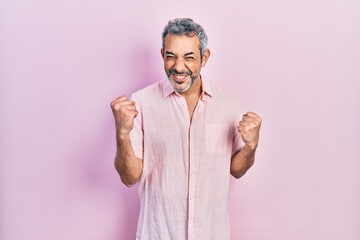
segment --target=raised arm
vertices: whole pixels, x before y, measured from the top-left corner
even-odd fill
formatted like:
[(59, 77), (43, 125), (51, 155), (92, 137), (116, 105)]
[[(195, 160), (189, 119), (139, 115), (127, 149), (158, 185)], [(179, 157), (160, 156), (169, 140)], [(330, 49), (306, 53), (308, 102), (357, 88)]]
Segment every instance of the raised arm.
[(130, 133), (134, 126), (134, 118), (136, 118), (138, 114), (135, 104), (135, 102), (130, 100), (127, 96), (122, 96), (111, 102), (111, 106), (115, 121), (116, 135), (116, 147), (117, 145), (115, 160), (115, 167), (120, 176), (121, 180), (126, 186), (130, 187), (136, 183), (140, 178), (142, 172), (143, 166), (143, 161), (135, 156), (134, 152), (130, 138)]
[(259, 133), (262, 120), (258, 115), (252, 112), (247, 112), (249, 113), (244, 114), (242, 119), (239, 123), (238, 127), (238, 131), (240, 132), (241, 137), (245, 144), (245, 146), (238, 152), (233, 155), (231, 161), (230, 173), (236, 178), (242, 177), (246, 172), (253, 164), (255, 160), (255, 152), (258, 145), (259, 137)]

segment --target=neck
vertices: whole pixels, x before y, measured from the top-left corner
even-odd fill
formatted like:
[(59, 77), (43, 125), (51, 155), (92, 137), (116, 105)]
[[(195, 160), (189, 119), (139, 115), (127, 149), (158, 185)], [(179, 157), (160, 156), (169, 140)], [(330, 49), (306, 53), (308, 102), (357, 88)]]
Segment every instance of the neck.
[(196, 79), (194, 83), (186, 92), (180, 93), (179, 94), (186, 98), (193, 97), (199, 97), (201, 95), (202, 89), (202, 79), (200, 74), (197, 79)]

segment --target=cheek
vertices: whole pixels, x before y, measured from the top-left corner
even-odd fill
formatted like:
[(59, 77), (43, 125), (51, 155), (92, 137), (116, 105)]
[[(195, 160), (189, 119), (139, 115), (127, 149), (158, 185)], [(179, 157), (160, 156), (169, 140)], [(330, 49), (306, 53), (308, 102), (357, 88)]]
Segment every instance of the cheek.
[(174, 66), (175, 65), (175, 61), (169, 60), (168, 61), (164, 61), (164, 66), (168, 68), (170, 68)]
[(187, 68), (194, 73), (198, 73), (200, 69), (200, 64), (196, 63), (191, 63), (187, 65)]
[(168, 62), (164, 62), (164, 66), (165, 70), (169, 70), (170, 69), (172, 65)]

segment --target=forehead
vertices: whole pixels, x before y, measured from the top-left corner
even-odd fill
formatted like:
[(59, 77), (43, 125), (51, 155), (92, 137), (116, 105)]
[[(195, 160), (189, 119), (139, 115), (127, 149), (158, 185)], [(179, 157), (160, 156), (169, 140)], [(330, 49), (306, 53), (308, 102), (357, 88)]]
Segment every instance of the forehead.
[(165, 38), (165, 51), (170, 51), (176, 53), (188, 52), (192, 52), (197, 53), (195, 52), (200, 52), (199, 47), (199, 40), (197, 36), (196, 35), (192, 36), (180, 35), (181, 36), (170, 34), (168, 34)]

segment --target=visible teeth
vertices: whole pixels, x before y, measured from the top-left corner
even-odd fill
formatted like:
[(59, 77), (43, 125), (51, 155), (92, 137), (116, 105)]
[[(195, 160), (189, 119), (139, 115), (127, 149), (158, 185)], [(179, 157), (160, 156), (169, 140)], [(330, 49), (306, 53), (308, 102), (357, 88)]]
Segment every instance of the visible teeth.
[(181, 79), (185, 78), (185, 76), (180, 75), (176, 75), (175, 74), (176, 78)]

